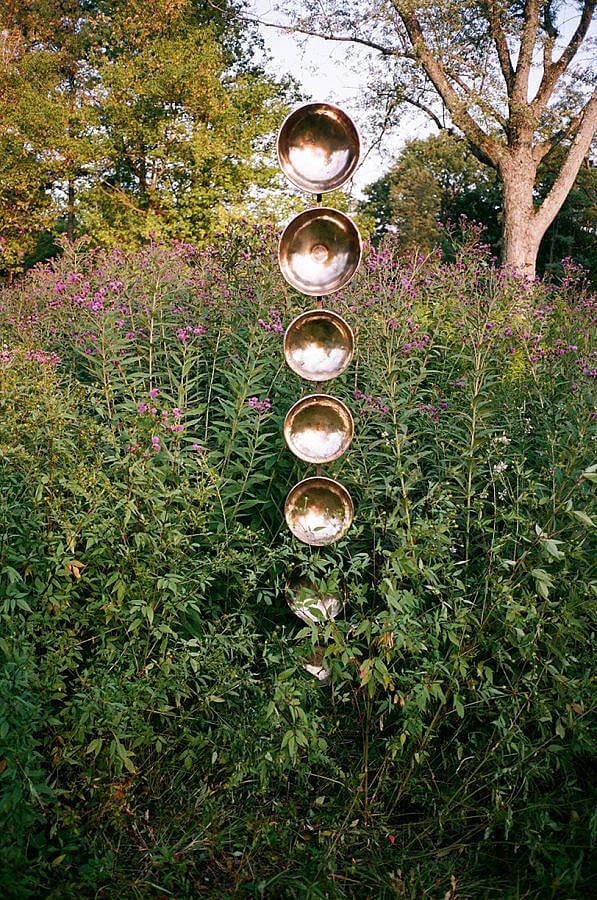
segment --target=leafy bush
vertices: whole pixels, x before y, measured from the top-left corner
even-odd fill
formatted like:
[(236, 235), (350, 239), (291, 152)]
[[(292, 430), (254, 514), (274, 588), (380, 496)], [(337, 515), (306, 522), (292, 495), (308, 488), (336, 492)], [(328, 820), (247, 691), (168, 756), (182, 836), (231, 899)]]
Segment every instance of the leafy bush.
[[(588, 885), (588, 858), (595, 831), (589, 776), (593, 699), (589, 677), (595, 583), (591, 575), (592, 484), (597, 478), (591, 452), (594, 302), (571, 264), (561, 286), (529, 285), (492, 266), (474, 233), (468, 233), (451, 266), (432, 256), (401, 256), (390, 242), (369, 253), (352, 287), (328, 300), (353, 323), (359, 348), (354, 365), (332, 388), (354, 411), (358, 431), (349, 452), (331, 468), (354, 495), (357, 514), (345, 541), (314, 551), (291, 540), (281, 515), (285, 494), (306, 470), (284, 447), (281, 428), (285, 412), (305, 388), (283, 364), (281, 336), (291, 317), (310, 303), (287, 288), (278, 273), (272, 232), (238, 226), (209, 251), (155, 245), (129, 253), (70, 246), (53, 266), (38, 267), (0, 298), (0, 605), (3, 627), (0, 680), (0, 882), (4, 896), (174, 896), (363, 897), (580, 896)], [(295, 565), (318, 580), (343, 578), (347, 593), (345, 614), (331, 624), (304, 628), (286, 607), (283, 584)], [(306, 655), (321, 644), (332, 675), (332, 689), (320, 689), (301, 669)]]

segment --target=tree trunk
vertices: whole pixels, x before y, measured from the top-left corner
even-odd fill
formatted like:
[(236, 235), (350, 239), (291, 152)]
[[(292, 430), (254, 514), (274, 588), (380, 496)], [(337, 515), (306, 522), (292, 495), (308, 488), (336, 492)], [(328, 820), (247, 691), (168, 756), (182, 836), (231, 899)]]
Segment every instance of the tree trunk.
[(517, 154), (503, 161), (500, 167), (500, 172), (503, 188), (503, 265), (520, 273), (531, 279), (535, 279), (537, 255), (541, 238), (535, 217), (533, 193), (536, 171), (536, 166), (529, 152)]

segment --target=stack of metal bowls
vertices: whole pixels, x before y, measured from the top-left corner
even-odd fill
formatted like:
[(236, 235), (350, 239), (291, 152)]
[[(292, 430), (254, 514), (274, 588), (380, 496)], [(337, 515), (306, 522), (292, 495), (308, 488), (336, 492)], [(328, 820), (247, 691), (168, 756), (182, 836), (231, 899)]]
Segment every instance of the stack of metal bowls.
[[(354, 173), (360, 156), (360, 139), (355, 125), (346, 113), (329, 103), (309, 103), (292, 112), (283, 123), (278, 138), (278, 160), (284, 174), (297, 188), (316, 195), (318, 204), (295, 216), (284, 230), (279, 243), (279, 266), (286, 281), (300, 293), (319, 299), (318, 306), (296, 317), (287, 328), (284, 338), (284, 353), (287, 364), (299, 377), (316, 385), (315, 391), (297, 401), (286, 414), (284, 436), (289, 449), (300, 459), (316, 467), (316, 473), (299, 482), (290, 490), (285, 503), (285, 520), (297, 540), (316, 547), (325, 546), (341, 539), (351, 526), (355, 509), (349, 492), (340, 482), (321, 474), (321, 467), (338, 459), (347, 451), (354, 435), (354, 422), (351, 412), (341, 400), (323, 392), (321, 386), (342, 374), (350, 364), (354, 353), (354, 336), (350, 325), (337, 313), (323, 307), (322, 298), (345, 287), (358, 269), (362, 252), (361, 237), (355, 224), (345, 213), (322, 204), (322, 194), (338, 189)], [(321, 596), (314, 584), (293, 576), (286, 585), (288, 602), (295, 613), (307, 622), (336, 617), (343, 605), (343, 596)], [(327, 677), (318, 660), (306, 663), (307, 671), (316, 671), (322, 683)]]

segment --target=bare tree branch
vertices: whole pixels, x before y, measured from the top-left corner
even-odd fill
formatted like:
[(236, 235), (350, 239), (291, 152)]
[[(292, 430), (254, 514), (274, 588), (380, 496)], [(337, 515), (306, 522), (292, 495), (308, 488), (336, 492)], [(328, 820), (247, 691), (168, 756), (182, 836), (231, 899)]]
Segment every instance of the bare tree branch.
[(426, 42), (420, 22), (412, 10), (404, 7), (396, 0), (392, 0), (393, 5), (405, 26), (417, 58), (448, 109), (454, 122), (464, 133), (475, 148), (494, 166), (498, 166), (506, 151), (499, 143), (484, 132), (471, 116), (467, 109), (467, 103), (458, 94), (450, 83), (442, 64)]
[(412, 54), (405, 50), (395, 47), (388, 47), (371, 40), (364, 39), (356, 35), (338, 35), (331, 32), (325, 33), (309, 29), (296, 25), (287, 25), (280, 23), (271, 23), (256, 17), (246, 15), (236, 12), (231, 12), (219, 6), (211, 0), (207, 0), (208, 4), (222, 14), (232, 18), (269, 28), (291, 33), (296, 33), (329, 41), (352, 43), (357, 44), (376, 50), (385, 56), (390, 56), (413, 59)]
[(530, 72), (539, 23), (539, 0), (525, 0), (524, 13), (524, 22), (518, 58), (511, 90), (509, 92), (511, 99), (516, 107), (521, 107), (516, 111), (520, 112), (522, 107), (528, 105), (528, 89)]
[(547, 0), (544, 10), (543, 21), (543, 28), (547, 36), (544, 42), (543, 53), (543, 64), (545, 72), (552, 63), (552, 52), (559, 33), (554, 21), (553, 16), (552, 4), (553, 0)]
[(559, 131), (553, 134), (552, 137), (535, 145), (533, 149), (533, 158), (538, 164), (564, 141), (571, 137), (575, 133), (583, 118), (584, 114), (584, 107), (579, 114), (573, 117), (567, 126)]
[(514, 72), (505, 34), (500, 19), (500, 11), (495, 0), (487, 0), (488, 15), (491, 33), (496, 48), (499, 61), (503, 76), (508, 89), (514, 75)]
[(584, 0), (580, 21), (570, 41), (557, 61), (553, 62), (548, 62), (544, 69), (543, 78), (532, 104), (533, 109), (537, 113), (541, 112), (549, 100), (559, 79), (566, 70), (578, 51), (586, 35), (592, 20), (596, 5), (596, 0)]
[(393, 112), (399, 104), (396, 98), (388, 98), (386, 104), (385, 116), (378, 135), (369, 145), (362, 162), (367, 160), (372, 152), (380, 147), (384, 136), (390, 124), (391, 116)]
[(439, 130), (446, 130), (446, 126), (435, 112), (425, 104), (419, 100), (408, 98), (403, 98), (403, 101), (425, 113), (432, 120)]
[[(446, 125), (433, 110), (421, 101), (408, 98), (403, 98), (402, 102), (405, 102), (425, 113), (434, 123), (437, 127), (439, 131), (443, 131), (450, 135), (456, 135), (454, 129)], [(477, 147), (471, 145), (470, 148), (472, 154), (483, 164), (495, 169), (497, 168), (493, 161)]]
[(535, 223), (542, 233), (548, 228), (561, 207), (575, 180), (583, 160), (588, 151), (597, 126), (597, 90), (584, 109), (581, 122), (565, 160), (551, 189), (535, 214)]
[(451, 70), (445, 69), (447, 77), (456, 83), (462, 89), (469, 99), (468, 101), (469, 110), (472, 104), (476, 105), (484, 113), (492, 118), (505, 130), (507, 129), (507, 121), (493, 106), (482, 98), (482, 91), (478, 92), (473, 88), (468, 85), (456, 74)]

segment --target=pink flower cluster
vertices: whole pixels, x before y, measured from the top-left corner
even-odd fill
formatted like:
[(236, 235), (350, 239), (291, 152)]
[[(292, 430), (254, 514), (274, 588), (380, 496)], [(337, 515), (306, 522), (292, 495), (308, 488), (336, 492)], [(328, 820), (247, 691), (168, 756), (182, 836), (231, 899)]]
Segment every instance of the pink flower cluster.
[(275, 308), (271, 308), (268, 312), (268, 322), (261, 318), (257, 321), (262, 329), (268, 332), (282, 333), (284, 329), (282, 324), (280, 312)]
[(554, 343), (554, 351), (557, 356), (563, 356), (570, 352), (578, 350), (578, 346), (570, 343), (566, 344), (566, 342), (560, 339), (556, 339)]
[(260, 400), (256, 395), (248, 399), (248, 406), (252, 409), (256, 410), (260, 417), (271, 409), (271, 400), (267, 397), (262, 400)]
[(374, 398), (370, 395), (365, 394), (359, 390), (355, 390), (354, 395), (355, 400), (363, 402), (363, 406), (359, 411), (360, 415), (364, 415), (368, 412), (377, 412), (383, 414), (390, 412), (390, 407), (384, 404), (382, 397), (378, 396)]
[(34, 361), (42, 365), (47, 365), (56, 366), (60, 364), (60, 358), (58, 354), (54, 352), (48, 352), (41, 350), (37, 351), (26, 351), (25, 356), (26, 360)]
[(97, 345), (98, 337), (96, 333), (92, 331), (83, 331), (76, 341), (77, 345), (82, 346), (85, 354), (89, 356), (97, 352)]
[(584, 376), (591, 379), (597, 377), (597, 350), (595, 350), (589, 355), (592, 356), (592, 361), (589, 356), (585, 357), (579, 356), (575, 362)]
[[(58, 366), (61, 360), (59, 355), (55, 352), (40, 350), (26, 350), (23, 357), (27, 361), (35, 362), (43, 366)], [(0, 353), (0, 362), (5, 365), (9, 365), (13, 360), (19, 351), (16, 349), (9, 349), (8, 344), (3, 344)]]
[(182, 343), (186, 343), (192, 335), (198, 336), (205, 334), (207, 329), (202, 325), (198, 325), (194, 326), (189, 325), (177, 329), (176, 334), (178, 338)]
[(12, 360), (17, 350), (9, 349), (7, 344), (4, 344), (0, 353), (0, 361), (4, 364), (8, 365)]
[(401, 348), (402, 355), (408, 355), (412, 350), (421, 349), (426, 349), (430, 343), (430, 336), (426, 333), (421, 333), (416, 339), (405, 343)]
[[(179, 433), (184, 430), (184, 426), (181, 421), (183, 413), (180, 408), (176, 407), (171, 410), (163, 408), (160, 413), (162, 425), (169, 430), (175, 433)], [(141, 401), (137, 407), (137, 413), (140, 415), (148, 414), (155, 417), (158, 413), (158, 408), (145, 401)], [(156, 387), (149, 391), (149, 395), (153, 400), (159, 395), (159, 391)]]
[(163, 425), (171, 431), (178, 434), (184, 430), (184, 426), (180, 420), (182, 417), (182, 411), (177, 407), (169, 411), (165, 409), (161, 412)]
[(137, 411), (139, 415), (143, 415), (147, 413), (153, 415), (157, 415), (157, 408), (153, 407), (149, 404), (145, 402), (138, 403)]
[[(420, 324), (413, 321), (413, 319), (410, 315), (405, 318), (408, 329), (410, 340), (404, 343), (401, 347), (402, 355), (408, 356), (412, 350), (425, 349), (429, 346), (431, 339), (428, 333), (420, 331)], [(396, 318), (391, 318), (388, 322), (388, 330), (397, 330), (401, 327), (401, 323)]]
[(417, 411), (421, 414), (425, 414), (430, 415), (434, 422), (438, 422), (440, 417), (441, 412), (445, 410), (448, 406), (447, 401), (439, 401), (437, 406), (432, 404), (417, 404)]

